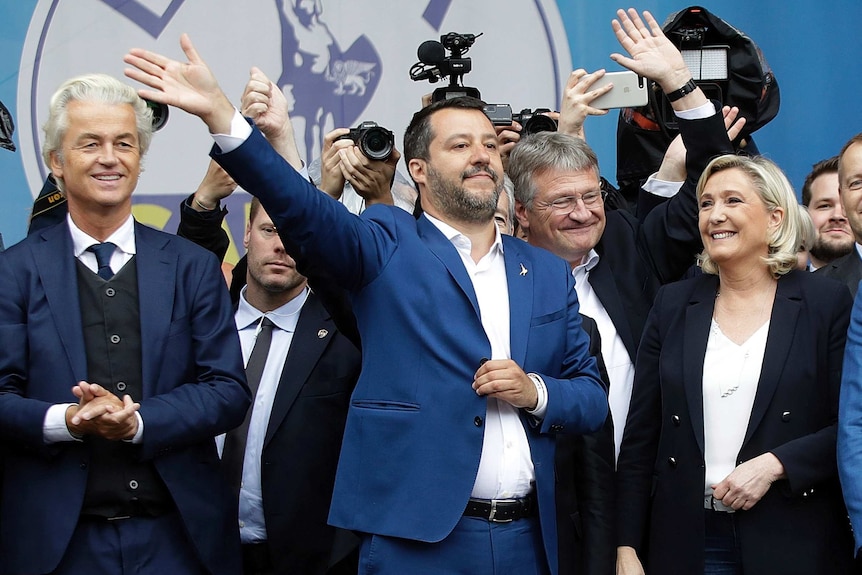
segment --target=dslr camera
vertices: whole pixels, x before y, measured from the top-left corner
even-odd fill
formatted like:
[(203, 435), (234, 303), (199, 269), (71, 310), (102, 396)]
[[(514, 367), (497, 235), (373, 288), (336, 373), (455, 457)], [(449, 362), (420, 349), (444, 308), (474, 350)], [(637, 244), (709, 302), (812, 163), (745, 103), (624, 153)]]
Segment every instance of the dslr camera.
[(337, 140), (350, 139), (358, 146), (363, 154), (369, 159), (382, 161), (388, 159), (394, 150), (395, 141), (393, 132), (380, 126), (375, 121), (364, 121), (357, 127), (350, 129), (350, 133), (340, 136)]
[(513, 114), (510, 104), (487, 104), (484, 109), (486, 114), (495, 126), (508, 126), (514, 121), (522, 125), (522, 134), (526, 135), (546, 131), (557, 131), (558, 125), (556, 120), (543, 114), (552, 111), (546, 108), (538, 108), (534, 110), (528, 109), (524, 109), (519, 113)]

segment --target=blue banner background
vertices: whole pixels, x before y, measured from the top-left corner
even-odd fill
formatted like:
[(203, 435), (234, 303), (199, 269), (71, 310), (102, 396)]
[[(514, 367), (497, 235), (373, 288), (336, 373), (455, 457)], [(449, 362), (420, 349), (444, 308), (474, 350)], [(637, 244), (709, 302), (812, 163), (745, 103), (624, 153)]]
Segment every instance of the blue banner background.
[[(844, 142), (862, 129), (857, 102), (862, 92), (862, 76), (859, 69), (859, 24), (862, 20), (862, 3), (857, 0), (799, 0), (792, 2), (773, 0), (723, 0), (700, 4), (755, 39), (776, 75), (781, 91), (781, 109), (778, 117), (755, 134), (759, 149), (784, 168), (798, 191), (812, 163), (837, 153)], [(616, 4), (607, 1), (561, 0), (558, 4), (568, 37), (573, 67), (617, 69), (607, 55), (620, 49), (610, 30), (610, 21), (615, 15)], [(18, 78), (22, 47), (36, 0), (6, 0), (0, 7), (0, 98), (15, 118)], [(34, 192), (27, 183), (19, 154), (0, 149), (0, 173), (2, 177), (0, 200), (0, 231), (7, 246), (23, 238)], [(588, 140), (598, 153), (604, 175), (615, 182), (617, 113), (613, 111), (605, 117), (589, 119), (587, 127)], [(651, 10), (661, 22), (670, 13), (690, 5), (685, 3), (654, 0), (640, 3), (637, 8)], [(529, 66), (529, 62), (513, 62), (506, 70), (517, 82), (519, 66)], [(512, 41), (528, 42), (529, 38), (518, 36), (518, 22), (512, 22), (510, 33)], [(404, 38), (404, 50), (414, 52), (419, 42), (416, 38)], [(212, 17), (217, 18), (219, 2), (213, 2)], [(14, 140), (18, 146), (17, 129)]]

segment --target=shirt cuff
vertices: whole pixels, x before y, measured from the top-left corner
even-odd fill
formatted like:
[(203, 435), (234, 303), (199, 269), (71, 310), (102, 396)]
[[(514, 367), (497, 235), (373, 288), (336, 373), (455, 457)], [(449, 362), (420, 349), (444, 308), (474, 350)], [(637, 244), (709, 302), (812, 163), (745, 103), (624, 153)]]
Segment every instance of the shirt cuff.
[(653, 195), (668, 198), (675, 196), (679, 191), (684, 183), (685, 182), (672, 182), (658, 179), (655, 173), (650, 176), (642, 186), (643, 190)]
[(538, 398), (536, 408), (531, 410), (527, 408), (526, 412), (538, 420), (543, 419), (546, 412), (548, 400), (548, 394), (546, 386), (541, 376), (535, 373), (527, 373), (528, 376), (534, 384), (537, 390)]
[(252, 132), (252, 128), (239, 111), (235, 109), (235, 114), (231, 121), (230, 134), (212, 134), (213, 139), (218, 146), (221, 152), (225, 154), (235, 150), (246, 141)]
[(142, 418), (139, 412), (136, 410), (135, 415), (138, 424), (136, 433), (132, 438), (128, 439), (123, 439), (123, 441), (127, 443), (138, 444), (142, 444), (142, 438), (144, 426)]
[(83, 438), (72, 435), (67, 426), (65, 416), (67, 409), (76, 404), (68, 403), (66, 404), (57, 404), (53, 405), (47, 410), (43, 424), (43, 436), (45, 444), (73, 441), (82, 441)]
[(681, 119), (690, 120), (694, 120), (707, 118), (713, 116), (717, 111), (712, 101), (710, 100), (700, 106), (692, 109), (679, 111), (675, 111), (675, 115)]

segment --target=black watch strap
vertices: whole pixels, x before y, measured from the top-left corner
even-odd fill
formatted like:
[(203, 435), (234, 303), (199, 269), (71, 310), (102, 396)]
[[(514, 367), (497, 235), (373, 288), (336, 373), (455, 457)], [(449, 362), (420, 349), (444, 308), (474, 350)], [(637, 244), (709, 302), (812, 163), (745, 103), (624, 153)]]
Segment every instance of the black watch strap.
[(665, 94), (669, 102), (674, 102), (693, 92), (697, 87), (697, 86), (692, 78), (682, 86), (683, 87)]

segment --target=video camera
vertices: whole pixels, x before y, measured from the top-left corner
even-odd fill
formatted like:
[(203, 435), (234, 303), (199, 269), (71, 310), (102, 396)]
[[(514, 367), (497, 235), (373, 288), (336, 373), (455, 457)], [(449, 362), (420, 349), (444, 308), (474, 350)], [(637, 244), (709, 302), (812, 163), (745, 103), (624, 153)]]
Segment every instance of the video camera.
[(348, 139), (353, 140), (365, 156), (371, 160), (378, 160), (383, 161), (389, 158), (394, 149), (395, 143), (394, 134), (389, 130), (380, 126), (376, 122), (370, 121), (365, 121), (355, 128), (350, 129), (349, 133), (341, 136), (336, 140)]
[[(463, 56), (482, 33), (476, 35), (451, 32), (440, 37), (440, 42), (431, 40), (423, 42), (417, 50), (417, 55), (420, 61), (413, 65), (410, 70), (410, 78), (415, 81), (427, 80), (432, 84), (447, 76), (451, 77), (449, 86), (438, 88), (434, 91), (432, 97), (433, 102), (461, 96), (481, 97), (478, 89), (464, 86), (462, 82), (463, 75), (470, 72), (472, 68), (471, 58)], [(447, 49), (450, 54), (446, 56)]]

